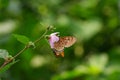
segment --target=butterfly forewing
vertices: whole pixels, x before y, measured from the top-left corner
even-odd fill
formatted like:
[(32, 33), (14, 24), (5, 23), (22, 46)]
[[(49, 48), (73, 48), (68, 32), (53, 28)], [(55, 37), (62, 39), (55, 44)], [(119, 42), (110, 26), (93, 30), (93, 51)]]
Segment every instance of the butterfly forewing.
[(71, 36), (67, 36), (69, 37), (63, 37), (64, 43), (64, 47), (69, 47), (73, 45), (76, 41), (76, 38)]
[(65, 47), (69, 47), (73, 45), (76, 41), (76, 38), (71, 36), (68, 36), (64, 37), (60, 37), (59, 41), (54, 43), (54, 49), (53, 50), (56, 56), (60, 56), (64, 57), (64, 49)]
[(54, 43), (54, 49), (58, 50), (59, 51), (63, 50), (65, 46), (66, 47), (69, 47), (73, 45), (76, 41), (76, 38), (71, 36), (68, 36), (64, 37), (60, 37), (60, 40), (59, 41)]

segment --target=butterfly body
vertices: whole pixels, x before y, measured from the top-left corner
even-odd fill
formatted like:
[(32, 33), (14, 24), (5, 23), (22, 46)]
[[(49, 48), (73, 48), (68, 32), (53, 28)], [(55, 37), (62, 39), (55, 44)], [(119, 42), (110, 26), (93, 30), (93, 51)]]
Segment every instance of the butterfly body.
[(57, 49), (52, 49), (55, 56), (57, 57), (61, 56), (64, 57), (64, 50), (60, 51), (56, 50)]
[[(50, 44), (53, 51), (56, 57), (60, 57), (58, 56), (64, 57), (64, 48), (72, 46), (76, 41), (76, 38), (72, 36), (70, 36), (60, 37), (55, 34), (55, 35), (50, 36), (49, 43), (51, 41), (51, 43)], [(52, 40), (53, 38), (54, 40)], [(53, 44), (52, 42), (53, 41)]]

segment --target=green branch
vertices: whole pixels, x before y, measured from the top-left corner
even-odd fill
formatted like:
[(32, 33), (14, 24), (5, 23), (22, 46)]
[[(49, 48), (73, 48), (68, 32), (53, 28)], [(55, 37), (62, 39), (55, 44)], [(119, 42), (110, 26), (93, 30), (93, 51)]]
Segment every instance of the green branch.
[[(11, 58), (7, 60), (5, 60), (5, 62), (1, 65), (0, 69), (1, 69), (5, 66), (12, 61), (22, 53), (28, 49), (29, 48), (33, 46), (34, 45), (32, 45), (28, 43), (29, 44), (26, 44), (24, 48), (17, 53), (16, 55)], [(43, 35), (38, 38), (38, 39), (33, 42), (33, 44), (35, 44), (39, 42), (43, 37), (44, 39), (44, 37), (47, 33), (49, 31), (55, 28), (51, 27), (53, 26), (49, 26), (43, 34)]]

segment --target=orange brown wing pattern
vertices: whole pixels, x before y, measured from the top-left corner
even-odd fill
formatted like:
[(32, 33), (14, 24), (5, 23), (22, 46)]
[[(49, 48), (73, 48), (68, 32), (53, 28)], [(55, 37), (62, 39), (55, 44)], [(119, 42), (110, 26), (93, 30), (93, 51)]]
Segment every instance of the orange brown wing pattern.
[(65, 42), (65, 47), (69, 47), (73, 45), (76, 41), (76, 38), (71, 36), (67, 36), (69, 37), (63, 37), (63, 38)]
[(54, 43), (54, 49), (58, 50), (59, 51), (65, 50), (64, 49), (64, 47), (69, 47), (73, 45), (76, 41), (76, 38), (71, 36), (68, 36), (64, 37), (60, 37), (60, 40), (59, 41)]
[(58, 51), (56, 49), (52, 49), (56, 57), (60, 57), (58, 56), (64, 57), (64, 50)]

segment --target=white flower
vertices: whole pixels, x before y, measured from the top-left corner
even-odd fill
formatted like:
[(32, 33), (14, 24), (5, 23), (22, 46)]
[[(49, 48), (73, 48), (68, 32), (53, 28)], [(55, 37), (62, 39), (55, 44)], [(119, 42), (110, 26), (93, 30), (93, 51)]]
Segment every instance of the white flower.
[(55, 33), (50, 34), (49, 39), (49, 41), (51, 48), (54, 48), (54, 43), (59, 41), (59, 35), (58, 37), (59, 32), (55, 32)]

